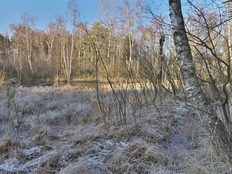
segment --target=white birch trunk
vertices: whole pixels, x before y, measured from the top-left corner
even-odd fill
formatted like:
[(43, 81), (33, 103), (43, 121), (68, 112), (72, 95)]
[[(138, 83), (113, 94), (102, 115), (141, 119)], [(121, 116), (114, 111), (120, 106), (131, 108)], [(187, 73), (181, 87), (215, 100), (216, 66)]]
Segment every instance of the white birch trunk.
[(189, 100), (192, 106), (196, 109), (204, 127), (205, 127), (212, 141), (213, 146), (217, 153), (221, 155), (223, 158), (227, 157), (232, 161), (232, 142), (230, 134), (231, 133), (227, 131), (226, 127), (217, 115), (213, 107), (209, 102), (206, 97), (202, 89), (197, 77), (193, 59), (191, 53), (191, 52), (186, 33), (184, 21), (181, 8), (181, 4), (180, 0), (169, 0), (169, 7), (171, 23), (172, 24), (173, 36), (179, 63), (183, 80), (186, 93)]

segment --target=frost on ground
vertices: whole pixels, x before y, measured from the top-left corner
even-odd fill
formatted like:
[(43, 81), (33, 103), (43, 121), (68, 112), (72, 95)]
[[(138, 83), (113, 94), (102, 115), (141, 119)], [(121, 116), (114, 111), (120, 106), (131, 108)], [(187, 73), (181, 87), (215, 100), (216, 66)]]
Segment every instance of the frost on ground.
[[(33, 87), (31, 88), (17, 88), (14, 96), (9, 96), (9, 94), (2, 92), (2, 96), (0, 102), (0, 133), (1, 137), (0, 142), (0, 173), (52, 174), (111, 174), (115, 173), (120, 174), (135, 173), (142, 174), (159, 173), (163, 174), (186, 173), (207, 173), (214, 174), (231, 172), (231, 166), (225, 161), (220, 161), (211, 149), (209, 138), (202, 127), (194, 111), (187, 107), (182, 102), (172, 101), (169, 99), (163, 100), (162, 105), (142, 107), (139, 112), (133, 115), (136, 119), (128, 117), (128, 124), (114, 124), (104, 123), (102, 117), (95, 92), (88, 90), (79, 90), (73, 87), (52, 88), (48, 87), (43, 88)], [(109, 107), (112, 111), (115, 103), (108, 90), (101, 96), (104, 101), (104, 107)], [(112, 119), (117, 119), (117, 117), (108, 117)]]

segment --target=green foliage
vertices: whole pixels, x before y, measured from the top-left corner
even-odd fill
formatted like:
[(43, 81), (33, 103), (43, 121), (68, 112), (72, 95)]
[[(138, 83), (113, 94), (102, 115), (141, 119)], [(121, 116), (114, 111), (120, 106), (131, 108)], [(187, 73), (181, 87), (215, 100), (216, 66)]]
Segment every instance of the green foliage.
[(123, 41), (123, 46), (124, 44), (123, 49), (124, 47), (123, 53), (123, 57), (127, 59), (128, 60), (129, 60), (130, 54), (130, 43), (131, 45), (130, 40), (130, 36), (128, 35), (127, 34)]
[(16, 93), (16, 90), (11, 88), (12, 87), (7, 87), (6, 94), (7, 98), (10, 100), (14, 98)]
[(107, 36), (107, 29), (102, 26), (100, 22), (95, 22), (90, 30), (86, 31), (88, 32), (88, 36), (85, 37), (82, 43), (87, 47), (92, 47), (96, 46), (93, 44), (97, 44), (99, 46), (100, 42), (102, 45), (102, 42), (100, 41), (106, 40)]
[(1, 50), (4, 46), (4, 40), (5, 40), (3, 35), (0, 34), (0, 48)]
[(96, 39), (105, 39), (107, 35), (107, 29), (102, 26), (100, 22), (97, 22), (93, 23), (93, 25), (90, 31), (89, 32), (92, 37)]
[(10, 41), (8, 37), (8, 35), (4, 36), (1, 34), (0, 35), (0, 58), (2, 59), (6, 57), (6, 51), (5, 50), (10, 48)]

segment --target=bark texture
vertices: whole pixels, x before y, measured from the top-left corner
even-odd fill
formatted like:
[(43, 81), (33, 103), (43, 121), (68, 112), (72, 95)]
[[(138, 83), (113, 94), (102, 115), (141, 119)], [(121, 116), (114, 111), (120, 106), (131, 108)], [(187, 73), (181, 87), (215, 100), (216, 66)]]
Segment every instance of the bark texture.
[(189, 100), (192, 106), (196, 109), (204, 127), (205, 127), (212, 141), (213, 146), (217, 153), (224, 158), (228, 158), (231, 162), (232, 158), (232, 141), (230, 131), (227, 130), (224, 124), (217, 115), (213, 107), (210, 103), (203, 91), (197, 77), (195, 67), (190, 48), (185, 28), (184, 19), (182, 13), (181, 4), (180, 0), (169, 0), (169, 10), (173, 33), (174, 42), (176, 49), (177, 54), (182, 76), (184, 83), (186, 93)]

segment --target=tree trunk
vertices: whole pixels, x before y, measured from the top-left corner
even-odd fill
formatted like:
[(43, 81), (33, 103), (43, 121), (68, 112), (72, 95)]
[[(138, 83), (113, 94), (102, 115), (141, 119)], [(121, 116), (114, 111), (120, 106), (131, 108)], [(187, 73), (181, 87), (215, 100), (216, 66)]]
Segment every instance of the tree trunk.
[(226, 158), (232, 161), (232, 140), (229, 132), (224, 124), (217, 115), (216, 112), (204, 93), (198, 80), (195, 67), (190, 48), (188, 40), (186, 33), (184, 21), (182, 13), (181, 4), (180, 0), (169, 0), (169, 10), (173, 33), (174, 42), (178, 58), (179, 65), (180, 67), (186, 93), (189, 100), (191, 104), (197, 111), (203, 125), (207, 131), (209, 135), (212, 142), (213, 146), (216, 151), (222, 158)]
[(159, 69), (160, 67), (158, 74), (158, 81), (160, 85), (162, 85), (163, 71), (163, 61), (164, 57), (163, 50), (165, 39), (165, 38), (164, 34), (162, 34), (159, 41), (160, 50), (159, 51)]

